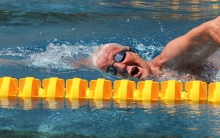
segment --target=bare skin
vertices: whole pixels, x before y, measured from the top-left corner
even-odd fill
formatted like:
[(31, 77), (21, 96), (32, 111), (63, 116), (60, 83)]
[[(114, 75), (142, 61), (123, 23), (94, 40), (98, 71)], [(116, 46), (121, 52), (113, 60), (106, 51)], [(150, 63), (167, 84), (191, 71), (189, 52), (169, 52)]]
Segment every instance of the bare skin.
[(176, 64), (172, 66), (172, 69), (178, 70), (186, 68), (191, 69), (193, 69), (199, 66), (204, 60), (205, 59), (211, 55), (219, 48), (220, 44), (220, 17), (217, 18), (211, 21), (205, 23), (193, 29), (186, 34), (175, 39), (168, 43), (161, 53), (160, 55), (159, 55), (154, 59), (152, 61), (153, 66), (158, 67), (164, 67), (169, 66), (169, 69), (171, 65), (175, 63)]
[[(200, 66), (203, 61), (208, 57), (218, 50), (220, 43), (220, 17), (217, 17), (216, 19), (206, 22), (199, 26), (191, 30), (186, 34), (175, 39), (169, 42), (165, 47), (160, 54), (151, 61), (147, 61), (143, 59), (136, 53), (129, 51), (126, 52), (126, 58), (121, 62), (114, 62), (114, 58), (117, 53), (124, 49), (130, 50), (130, 47), (126, 46), (124, 47), (118, 44), (113, 43), (102, 46), (105, 54), (103, 55), (95, 61), (98, 68), (104, 71), (110, 66), (114, 63), (114, 66), (117, 71), (116, 75), (123, 78), (130, 77), (139, 79), (143, 79), (148, 77), (149, 75), (153, 75), (158, 76), (162, 74), (163, 68), (167, 68), (172, 70), (176, 70), (178, 71), (187, 69), (188, 70), (192, 70)], [(92, 57), (97, 55), (93, 54)]]

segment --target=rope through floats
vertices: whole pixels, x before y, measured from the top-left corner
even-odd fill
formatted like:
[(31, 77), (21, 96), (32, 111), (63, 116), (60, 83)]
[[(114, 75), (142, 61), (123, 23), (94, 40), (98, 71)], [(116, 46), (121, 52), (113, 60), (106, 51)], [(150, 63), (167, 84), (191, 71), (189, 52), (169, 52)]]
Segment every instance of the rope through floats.
[(70, 101), (77, 100), (91, 100), (96, 102), (101, 101), (127, 102), (149, 102), (166, 101), (173, 102), (186, 101), (190, 101), (194, 103), (206, 103), (207, 101), (213, 103), (220, 103), (220, 82), (217, 82), (208, 84), (205, 82), (197, 80), (193, 81), (189, 81), (184, 83), (174, 80), (170, 80), (161, 82), (155, 82), (151, 80), (136, 82), (124, 79), (113, 81), (107, 80), (103, 78), (99, 78), (95, 80), (88, 81), (80, 78), (76, 78), (64, 80), (56, 77), (47, 78), (42, 80), (42, 82), (38, 79), (33, 77), (29, 77), (18, 79), (10, 77), (4, 77), (0, 79), (0, 100), (12, 100), (17, 98), (21, 100), (38, 100), (49, 101), (66, 100)]

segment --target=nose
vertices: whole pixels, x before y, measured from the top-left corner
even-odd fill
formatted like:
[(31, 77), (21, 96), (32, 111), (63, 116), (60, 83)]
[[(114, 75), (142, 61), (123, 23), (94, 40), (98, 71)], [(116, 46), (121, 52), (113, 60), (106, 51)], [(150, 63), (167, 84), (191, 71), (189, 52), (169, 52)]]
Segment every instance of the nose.
[(127, 68), (125, 64), (119, 62), (115, 62), (114, 65), (114, 66), (117, 70), (119, 72), (124, 73), (128, 71), (126, 70)]

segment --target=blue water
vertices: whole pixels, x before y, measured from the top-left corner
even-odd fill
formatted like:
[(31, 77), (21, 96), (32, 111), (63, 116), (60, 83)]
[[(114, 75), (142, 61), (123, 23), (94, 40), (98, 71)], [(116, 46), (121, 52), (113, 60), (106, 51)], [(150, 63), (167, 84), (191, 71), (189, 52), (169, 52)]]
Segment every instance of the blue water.
[(207, 104), (195, 105), (182, 104), (174, 105), (154, 104), (145, 108), (139, 107), (138, 105), (125, 108), (116, 108), (113, 104), (106, 108), (97, 109), (93, 106), (87, 104), (76, 109), (65, 107), (57, 109), (51, 109), (41, 108), (26, 110), (17, 107), (12, 109), (8, 108), (1, 108), (0, 116), (1, 130), (1, 136), (6, 136), (10, 137), (15, 135), (19, 136), (35, 136), (40, 137), (63, 136), (70, 137), (68, 136), (89, 137), (198, 137), (219, 136), (219, 113), (220, 115), (219, 107), (213, 107)]
[[(130, 46), (144, 58), (150, 60), (160, 53), (164, 46), (171, 40), (185, 33), (204, 22), (216, 18), (220, 13), (220, 2), (216, 1), (165, 1), (159, 0), (153, 1), (147, 0), (137, 1), (83, 0), (85, 1), (73, 0), (64, 1), (58, 0), (39, 1), (15, 0), (1, 0), (0, 6), (0, 77), (9, 76), (19, 79), (29, 76), (32, 76), (42, 80), (49, 77), (57, 77), (67, 80), (75, 77), (79, 77), (89, 81), (101, 77), (113, 81), (120, 78), (111, 76), (86, 66), (82, 63), (77, 63), (80, 59), (89, 57), (96, 48), (103, 44), (112, 42)], [(23, 136), (30, 137), (51, 137), (59, 136), (68, 137), (72, 136), (79, 137), (210, 137), (220, 136), (219, 121), (220, 112), (218, 107), (214, 107), (209, 104), (192, 105), (185, 103), (174, 105), (167, 105), (158, 103), (144, 107), (137, 104), (133, 104), (125, 108), (116, 107), (114, 103), (110, 102), (106, 108), (98, 108), (89, 102), (80, 103), (84, 105), (75, 108), (67, 105), (64, 101), (60, 103), (58, 108), (54, 109), (49, 108), (46, 103), (35, 103), (33, 108), (23, 106), (22, 102), (15, 101), (10, 106), (6, 106), (1, 102), (0, 115), (0, 137), (7, 137)], [(203, 79), (212, 82), (220, 79), (219, 72), (208, 69), (199, 76)], [(216, 66), (220, 65), (217, 61), (213, 61)]]

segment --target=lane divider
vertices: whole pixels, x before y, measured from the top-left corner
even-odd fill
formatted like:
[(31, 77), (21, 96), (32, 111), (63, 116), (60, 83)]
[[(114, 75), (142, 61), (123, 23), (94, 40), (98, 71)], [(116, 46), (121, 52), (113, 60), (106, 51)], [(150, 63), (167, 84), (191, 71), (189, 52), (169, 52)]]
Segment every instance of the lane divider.
[(136, 82), (124, 79), (120, 80), (117, 80), (112, 83), (112, 81), (101, 78), (94, 80), (89, 81), (79, 78), (69, 79), (65, 81), (62, 79), (56, 77), (46, 78), (41, 82), (38, 78), (30, 77), (22, 78), (18, 80), (14, 78), (5, 76), (7, 77), (0, 78), (0, 101), (5, 99), (9, 100), (18, 98), (21, 100), (40, 100), (47, 101), (66, 100), (70, 101), (77, 100), (90, 100), (95, 102), (100, 101), (128, 102), (148, 102), (163, 101), (176, 102), (185, 100), (186, 101), (190, 101), (194, 103), (207, 102), (218, 104), (220, 104), (220, 82), (210, 83), (209, 85), (205, 82), (197, 80), (187, 82), (183, 83), (175, 80), (171, 80), (160, 82), (155, 82), (151, 80)]

